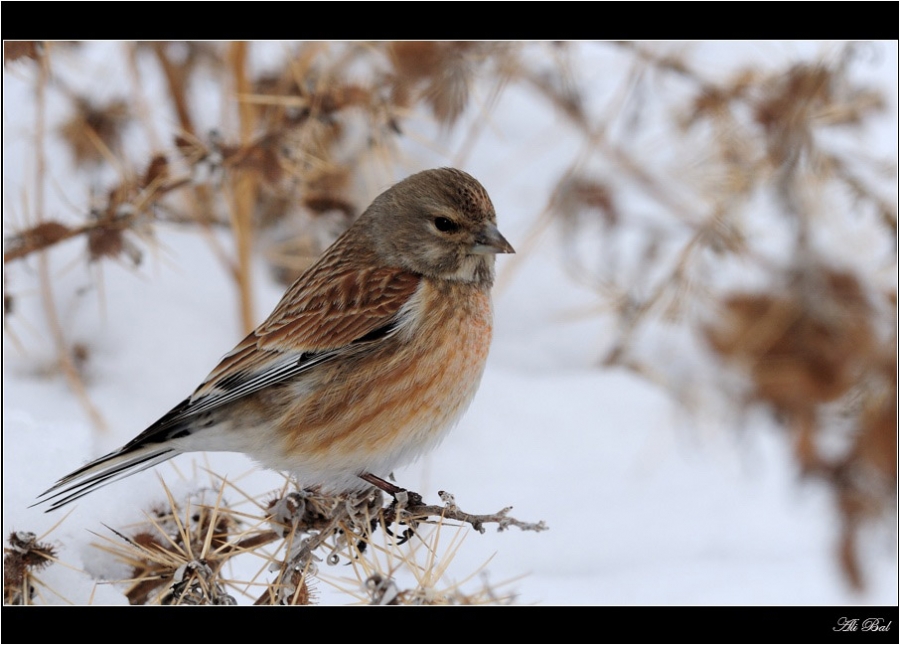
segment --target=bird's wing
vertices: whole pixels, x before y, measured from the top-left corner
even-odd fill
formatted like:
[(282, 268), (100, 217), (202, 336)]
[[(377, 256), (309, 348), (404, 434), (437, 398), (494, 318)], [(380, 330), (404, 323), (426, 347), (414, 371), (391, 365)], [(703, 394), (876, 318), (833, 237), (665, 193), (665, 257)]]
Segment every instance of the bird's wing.
[(196, 390), (178, 416), (190, 416), (222, 405), (293, 377), (317, 365), (384, 339), (396, 330), (403, 310), (419, 286), (420, 276), (395, 268), (362, 269), (338, 266), (312, 273), (309, 279), (301, 279), (287, 292), (270, 317), (231, 351)]
[(405, 309), (419, 286), (420, 277), (396, 268), (359, 269), (330, 267), (326, 272), (313, 272), (302, 278), (287, 292), (273, 314), (224, 358), (195, 392), (122, 448), (89, 463), (63, 478), (40, 496), (38, 504), (54, 500), (48, 510), (55, 510), (100, 487), (160, 463), (178, 454), (179, 450), (166, 442), (170, 439), (192, 432), (197, 416), (264, 388), (291, 378), (324, 362), (367, 348), (391, 336), (402, 322)]

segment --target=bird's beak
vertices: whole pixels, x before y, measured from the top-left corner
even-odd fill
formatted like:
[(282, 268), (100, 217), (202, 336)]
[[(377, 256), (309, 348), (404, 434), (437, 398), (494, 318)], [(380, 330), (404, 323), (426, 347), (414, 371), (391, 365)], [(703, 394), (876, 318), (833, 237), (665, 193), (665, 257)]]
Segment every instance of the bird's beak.
[(495, 224), (487, 223), (481, 234), (477, 236), (476, 241), (470, 252), (472, 254), (482, 255), (502, 253), (515, 253), (515, 251), (508, 241), (502, 236)]

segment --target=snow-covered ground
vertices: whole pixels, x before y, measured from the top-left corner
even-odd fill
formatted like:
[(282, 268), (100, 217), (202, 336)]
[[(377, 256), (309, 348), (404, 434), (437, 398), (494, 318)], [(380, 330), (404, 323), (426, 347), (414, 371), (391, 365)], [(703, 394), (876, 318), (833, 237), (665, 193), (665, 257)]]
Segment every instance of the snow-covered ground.
[[(786, 439), (764, 414), (750, 414), (738, 424), (684, 412), (662, 389), (631, 373), (597, 366), (605, 335), (614, 331), (600, 316), (576, 315), (597, 303), (596, 293), (576, 284), (564, 270), (564, 248), (552, 228), (519, 258), (499, 257), (500, 285), (495, 295), (495, 340), (481, 389), (463, 421), (435, 452), (396, 473), (398, 482), (436, 502), (438, 488), (451, 491), (464, 511), (487, 514), (510, 504), (518, 520), (547, 522), (547, 532), (468, 533), (448, 571), (446, 583), (462, 580), (484, 565), (490, 582), (517, 594), (518, 602), (560, 604), (897, 604), (896, 533), (875, 531), (864, 545), (866, 591), (850, 591), (836, 562), (838, 519), (829, 491), (815, 482), (801, 480)], [(227, 454), (187, 455), (90, 495), (60, 514), (28, 507), (39, 493), (76, 466), (126, 442), (188, 394), (240, 337), (234, 285), (200, 235), (161, 226), (139, 269), (108, 261), (86, 267), (79, 241), (61, 245), (48, 255), (58, 306), (67, 339), (89, 349), (85, 370), (88, 395), (108, 424), (107, 432), (97, 432), (54, 364), (56, 351), (43, 319), (34, 259), (8, 266), (5, 285), (15, 296), (15, 312), (5, 318), (3, 353), (3, 536), (20, 529), (41, 535), (59, 523), (44, 539), (57, 547), (60, 560), (100, 579), (127, 575), (95, 546), (104, 524), (118, 527), (141, 520), (141, 509), (164, 496), (157, 476), (181, 494), (204, 479), (203, 466), (237, 481), (243, 490), (258, 495), (282, 486), (279, 474), (256, 470), (244, 456)], [(519, 247), (546, 202), (547, 193), (580, 143), (556, 132), (528, 93), (513, 87), (503, 97), (463, 166), (486, 186), (496, 206), (501, 232)], [(21, 225), (34, 159), (31, 152), (32, 98), (26, 74), (4, 70), (4, 238)], [(39, 573), (42, 580), (70, 603), (125, 603), (119, 587), (98, 584), (84, 573), (56, 564)], [(716, 65), (815, 54), (822, 45), (708, 44)], [(49, 147), (48, 213), (70, 213), (87, 198), (67, 182), (73, 171), (58, 147)], [(890, 92), (896, 122), (897, 44), (883, 43), (868, 72)], [(282, 295), (260, 259), (256, 269), (256, 310), (260, 321)], [(453, 157), (414, 149), (408, 171), (454, 163)], [(97, 43), (96, 61), (109, 57), (110, 74), (120, 71), (112, 44)], [(323, 603), (347, 602), (323, 580), (317, 588)], [(322, 565), (323, 578), (340, 579), (350, 572)], [(97, 74), (98, 92), (113, 92), (114, 83)], [(601, 71), (585, 70), (601, 91)], [(461, 143), (451, 136), (443, 146), (452, 152)], [(455, 529), (444, 529), (441, 544), (448, 544)], [(50, 94), (49, 119), (60, 113)], [(587, 45), (578, 60), (590, 60)]]

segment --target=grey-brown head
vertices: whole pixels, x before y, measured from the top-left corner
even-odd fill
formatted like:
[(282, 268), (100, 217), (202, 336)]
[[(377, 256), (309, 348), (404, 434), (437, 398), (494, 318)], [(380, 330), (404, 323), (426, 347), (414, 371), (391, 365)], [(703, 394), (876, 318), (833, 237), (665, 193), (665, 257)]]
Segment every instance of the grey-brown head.
[(426, 276), (490, 286), (493, 281), (495, 254), (500, 253), (514, 253), (514, 249), (500, 233), (496, 225), (496, 215), (491, 201), (482, 185), (467, 173), (451, 168), (441, 168), (417, 173), (400, 182), (377, 197), (355, 225), (369, 227), (376, 252), (385, 262)]

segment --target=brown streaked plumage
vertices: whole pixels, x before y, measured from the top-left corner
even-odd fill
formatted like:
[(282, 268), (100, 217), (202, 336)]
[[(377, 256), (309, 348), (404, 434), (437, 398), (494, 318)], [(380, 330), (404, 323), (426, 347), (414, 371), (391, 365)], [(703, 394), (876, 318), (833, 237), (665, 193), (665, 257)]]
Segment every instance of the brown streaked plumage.
[(490, 344), (492, 320), (490, 290), (493, 282), (495, 254), (515, 252), (497, 229), (494, 207), (482, 185), (463, 171), (445, 168), (416, 173), (378, 196), (352, 226), (290, 287), (269, 317), (222, 359), (193, 394), (120, 449), (83, 466), (59, 481), (38, 498), (53, 510), (107, 484), (189, 451), (242, 451), (267, 467), (291, 472), (304, 486), (318, 485), (334, 491), (360, 489), (435, 446), (466, 409), (478, 387)]

